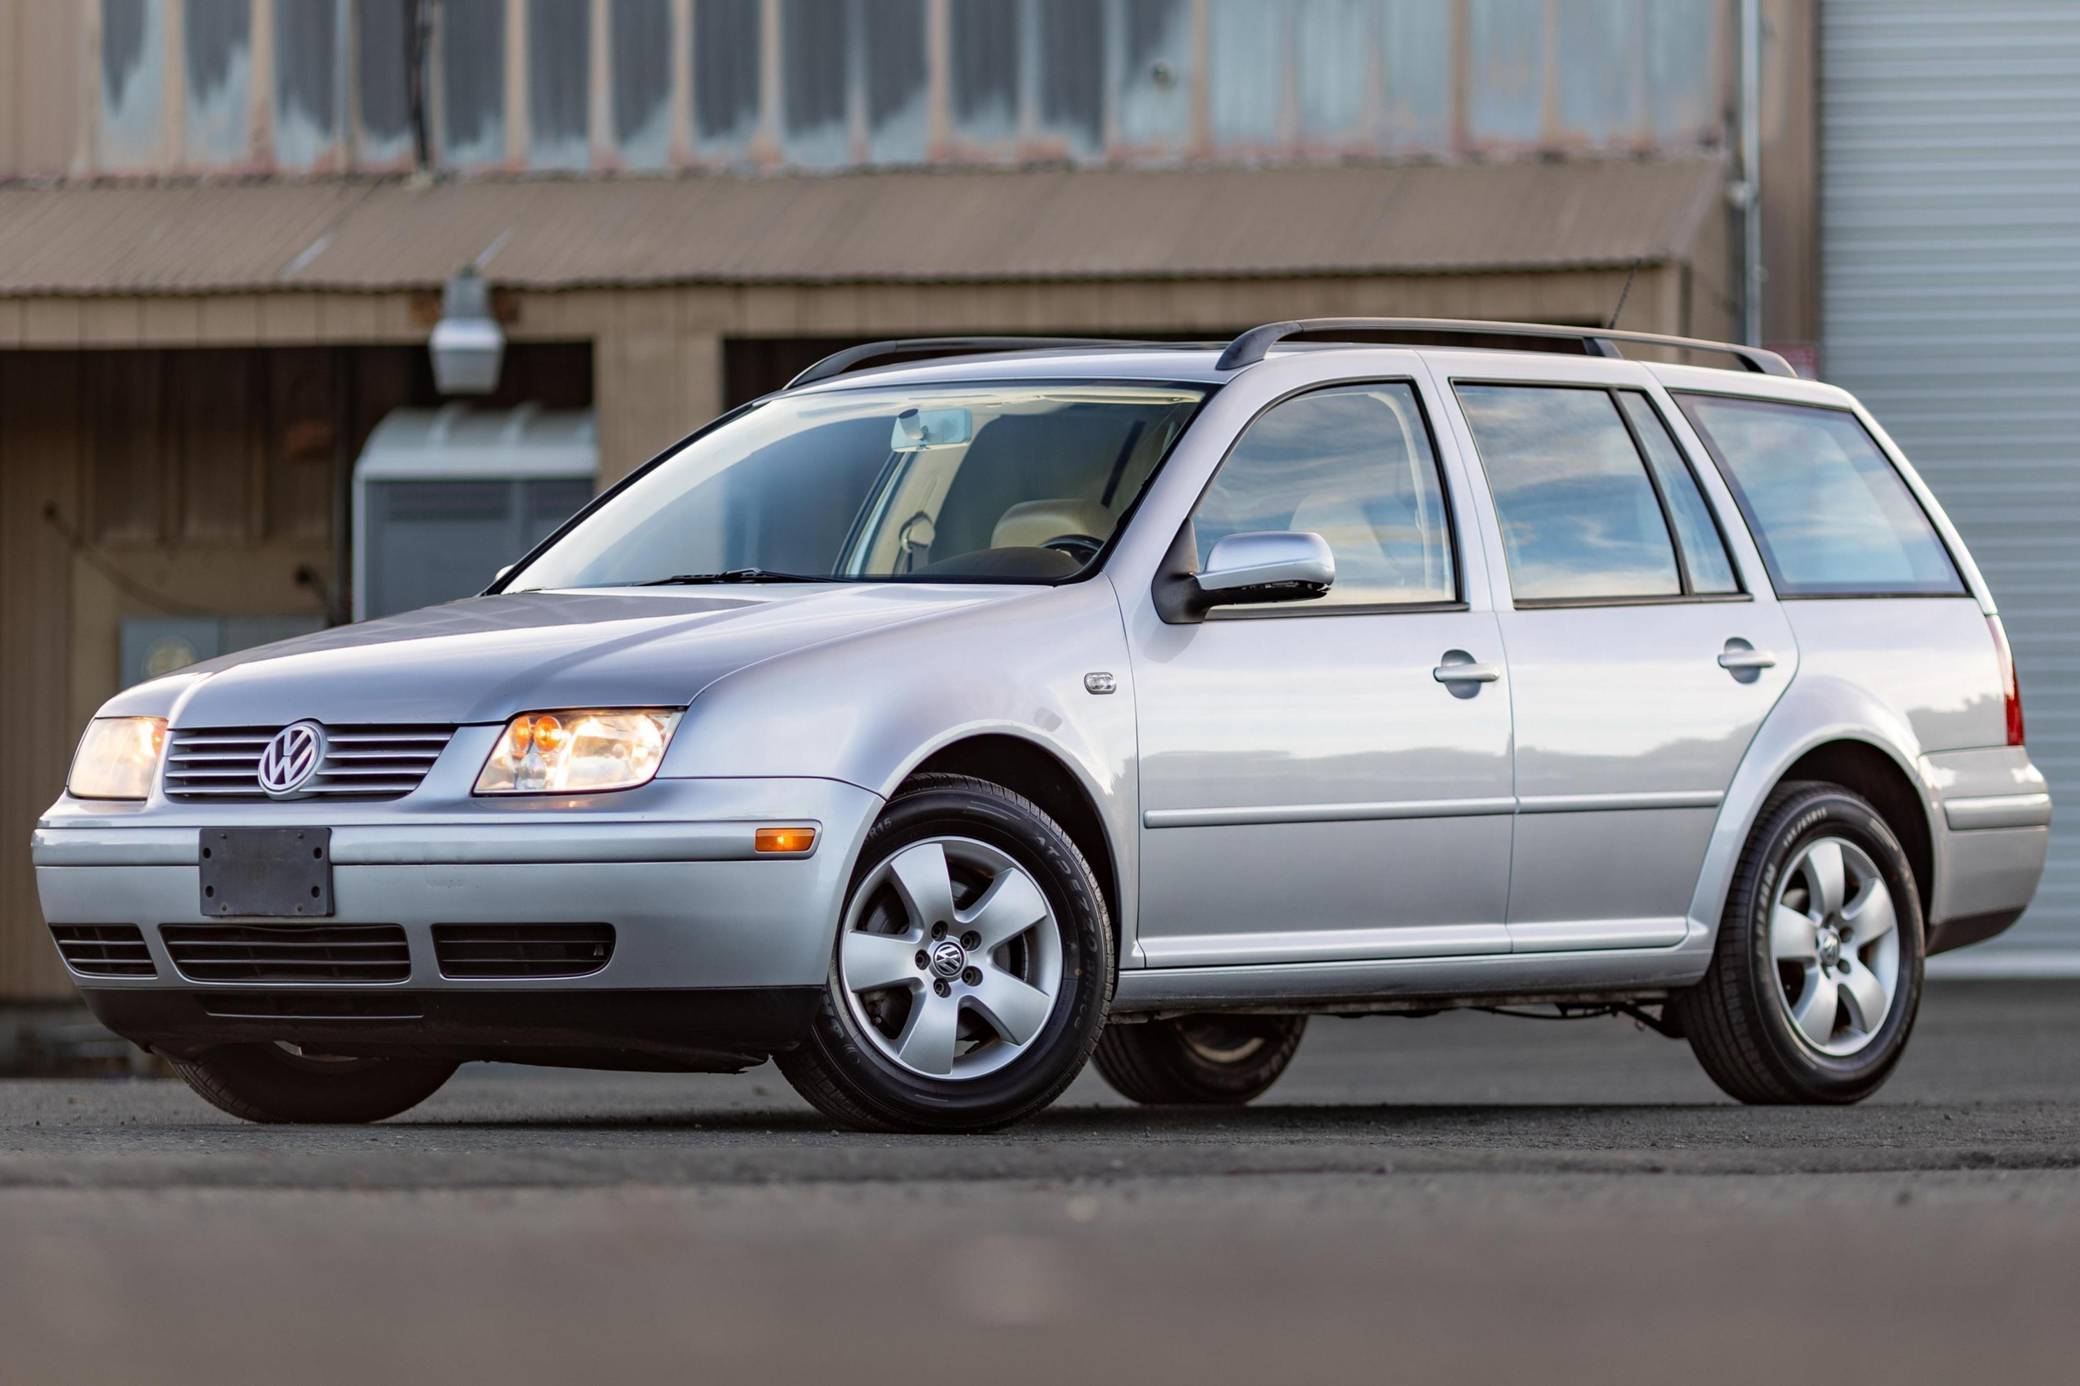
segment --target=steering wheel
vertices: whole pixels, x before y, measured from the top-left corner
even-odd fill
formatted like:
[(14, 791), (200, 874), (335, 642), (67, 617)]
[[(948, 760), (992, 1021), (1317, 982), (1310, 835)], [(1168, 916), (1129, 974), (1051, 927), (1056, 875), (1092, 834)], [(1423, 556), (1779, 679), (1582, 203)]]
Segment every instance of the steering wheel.
[(1061, 552), (1075, 560), (1080, 566), (1090, 563), (1102, 549), (1104, 542), (1092, 536), (1083, 534), (1069, 534), (1052, 538), (1044, 542), (1040, 547)]

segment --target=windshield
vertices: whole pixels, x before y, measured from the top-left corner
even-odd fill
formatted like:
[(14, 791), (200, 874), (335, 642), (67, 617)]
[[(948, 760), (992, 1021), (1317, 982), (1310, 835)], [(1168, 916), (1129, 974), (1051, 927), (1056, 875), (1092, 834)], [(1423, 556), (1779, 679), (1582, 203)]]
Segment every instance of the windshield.
[(641, 476), (511, 577), (505, 591), (711, 581), (864, 580), (1051, 582), (1078, 575), (1094, 560), (1184, 428), (1206, 392), (1188, 387), (1025, 383), (831, 392), (773, 399), (704, 434)]

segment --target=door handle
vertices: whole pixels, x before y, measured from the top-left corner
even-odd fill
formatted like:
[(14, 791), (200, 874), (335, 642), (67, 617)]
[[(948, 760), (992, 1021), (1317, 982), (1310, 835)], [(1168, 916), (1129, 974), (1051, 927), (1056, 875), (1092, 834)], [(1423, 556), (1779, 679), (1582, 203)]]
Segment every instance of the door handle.
[(1728, 648), (1717, 657), (1717, 662), (1720, 667), (1734, 673), (1761, 671), (1774, 667), (1777, 661), (1773, 654), (1747, 646), (1744, 641), (1737, 644), (1730, 642)]
[(1481, 684), (1497, 682), (1501, 677), (1501, 669), (1496, 665), (1466, 661), (1443, 663), (1433, 669), (1433, 680), (1442, 684), (1470, 683)]

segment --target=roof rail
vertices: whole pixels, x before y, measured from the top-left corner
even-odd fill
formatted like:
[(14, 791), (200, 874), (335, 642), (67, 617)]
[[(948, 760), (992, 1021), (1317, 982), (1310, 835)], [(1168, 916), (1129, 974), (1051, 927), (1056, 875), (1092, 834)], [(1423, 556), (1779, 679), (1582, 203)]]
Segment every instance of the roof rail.
[(790, 389), (814, 383), (848, 372), (862, 363), (884, 357), (915, 354), (946, 355), (1053, 348), (1089, 348), (1157, 345), (1120, 339), (1068, 337), (983, 336), (955, 337), (897, 339), (871, 342), (841, 350), (819, 360), (793, 378), (786, 388)]
[(1748, 371), (1796, 379), (1796, 372), (1782, 356), (1769, 350), (1737, 344), (1642, 332), (1491, 321), (1411, 318), (1321, 318), (1278, 322), (1255, 327), (1234, 338), (1219, 358), (1216, 369), (1230, 370), (1262, 361), (1272, 346), (1291, 337), (1332, 333), (1380, 333), (1550, 338), (1578, 342), (1585, 354), (1615, 358), (1621, 356), (1612, 343), (1625, 342), (1724, 354), (1736, 357)]

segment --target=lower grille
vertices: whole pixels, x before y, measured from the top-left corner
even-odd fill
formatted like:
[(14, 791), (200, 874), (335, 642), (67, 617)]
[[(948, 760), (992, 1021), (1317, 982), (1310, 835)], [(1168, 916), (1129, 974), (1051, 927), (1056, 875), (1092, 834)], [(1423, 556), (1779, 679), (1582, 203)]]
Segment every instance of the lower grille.
[(52, 936), (66, 964), (80, 975), (107, 977), (151, 977), (157, 973), (140, 929), (134, 925), (101, 924), (85, 925), (50, 925)]
[(204, 1012), (213, 1017), (230, 1019), (375, 1020), (410, 1020), (423, 1018), (423, 1008), (407, 994), (367, 995), (314, 992), (237, 991), (204, 993), (202, 1000)]
[(396, 924), (338, 925), (272, 925), (162, 924), (159, 932), (173, 962), (184, 978), (206, 982), (307, 982), (382, 983), (408, 980), (412, 966), (404, 930)]
[(484, 924), (434, 925), (433, 934), (436, 955), (442, 975), (456, 979), (539, 978), (570, 978), (598, 972), (611, 960), (615, 942), (614, 926), (602, 923), (564, 924)]

